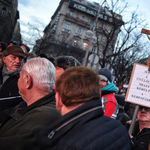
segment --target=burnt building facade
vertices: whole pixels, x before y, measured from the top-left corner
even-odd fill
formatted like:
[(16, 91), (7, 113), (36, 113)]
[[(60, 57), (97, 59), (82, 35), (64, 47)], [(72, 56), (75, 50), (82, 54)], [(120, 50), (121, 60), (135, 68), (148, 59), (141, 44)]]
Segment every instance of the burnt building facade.
[(19, 19), (19, 11), (17, 10), (18, 4), (18, 0), (0, 0), (0, 41), (2, 41), (6, 43), (7, 43), (11, 40), (16, 40), (19, 44), (20, 42), (21, 37), (20, 34), (20, 27), (19, 22), (16, 21)]

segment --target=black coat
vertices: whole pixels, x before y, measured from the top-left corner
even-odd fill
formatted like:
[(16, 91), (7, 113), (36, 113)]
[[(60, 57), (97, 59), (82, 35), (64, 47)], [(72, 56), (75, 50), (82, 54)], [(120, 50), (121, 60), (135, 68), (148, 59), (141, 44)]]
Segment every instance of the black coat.
[(125, 127), (118, 121), (109, 117), (105, 116), (103, 116), (103, 111), (101, 105), (101, 103), (99, 99), (95, 100), (92, 100), (84, 104), (78, 108), (72, 111), (65, 115), (54, 123), (54, 124), (49, 125), (49, 129), (44, 129), (46, 130), (40, 131), (37, 135), (37, 142), (41, 148), (42, 150), (46, 149), (55, 150), (130, 150), (130, 139), (127, 131)]
[(52, 92), (29, 106), (17, 111), (13, 110), (6, 122), (0, 129), (0, 150), (36, 150), (38, 149), (37, 144), (35, 140), (34, 132), (36, 132), (44, 128), (52, 123), (61, 116), (59, 111), (57, 109), (56, 111), (55, 102), (55, 92)]
[(148, 150), (148, 148), (150, 141), (150, 128), (145, 128), (140, 132), (135, 136), (135, 137), (131, 139), (131, 146), (132, 144), (131, 148), (132, 146), (131, 150)]
[[(5, 100), (0, 100), (0, 114), (4, 112), (3, 111), (12, 107), (14, 107), (20, 103), (20, 102), (24, 100), (20, 97), (19, 99), (18, 96), (20, 96), (17, 83), (19, 78), (19, 74), (16, 75), (13, 75), (8, 78), (1, 87), (0, 92), (0, 98), (8, 98), (10, 97), (10, 99)], [(11, 99), (11, 97), (16, 97), (17, 95), (17, 98), (15, 98)], [(0, 78), (1, 82), (2, 80), (2, 78)], [(1, 74), (1, 71), (0, 73)], [(2, 77), (1, 75), (0, 76)]]

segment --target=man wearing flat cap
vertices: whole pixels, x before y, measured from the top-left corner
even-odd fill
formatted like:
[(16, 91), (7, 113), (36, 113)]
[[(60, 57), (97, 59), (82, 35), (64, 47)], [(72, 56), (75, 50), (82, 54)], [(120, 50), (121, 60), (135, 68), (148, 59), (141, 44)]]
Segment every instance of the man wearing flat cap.
[[(19, 78), (19, 74), (21, 70), (23, 64), (23, 60), (25, 56), (25, 54), (21, 47), (17, 45), (16, 45), (9, 47), (3, 51), (2, 57), (4, 64), (2, 68), (0, 68), (0, 87), (1, 85), (0, 94), (0, 98), (8, 98), (8, 100), (0, 100), (0, 113), (5, 110), (12, 107), (16, 106), (22, 99), (18, 98), (18, 96), (20, 96), (17, 84)], [(12, 97), (17, 97), (14, 99), (12, 99)], [(7, 97), (11, 97), (10, 99)]]

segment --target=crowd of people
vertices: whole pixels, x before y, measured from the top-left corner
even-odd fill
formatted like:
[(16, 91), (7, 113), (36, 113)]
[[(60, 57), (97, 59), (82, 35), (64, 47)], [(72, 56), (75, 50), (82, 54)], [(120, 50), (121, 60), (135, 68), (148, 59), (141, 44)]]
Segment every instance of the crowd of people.
[(34, 53), (31, 53), (29, 47), (23, 44), (19, 45), (16, 41), (12, 41), (7, 44), (0, 41), (0, 58), (1, 62), (0, 69), (0, 150), (42, 150), (46, 149), (55, 150), (150, 150), (150, 108), (141, 106), (140, 105), (137, 117), (137, 121), (132, 135), (128, 133), (129, 126), (128, 122), (132, 120), (134, 109), (130, 108), (134, 105), (125, 102), (125, 95), (116, 94), (117, 88), (113, 82), (111, 71), (107, 68), (102, 68), (97, 72), (87, 67), (83, 67), (79, 61), (72, 56), (60, 56), (55, 59), (47, 57), (44, 53), (37, 57)]

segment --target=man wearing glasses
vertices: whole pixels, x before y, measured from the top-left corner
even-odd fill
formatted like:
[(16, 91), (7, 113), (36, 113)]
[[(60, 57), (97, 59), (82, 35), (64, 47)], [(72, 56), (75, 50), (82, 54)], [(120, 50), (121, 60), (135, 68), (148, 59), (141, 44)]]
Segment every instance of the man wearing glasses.
[(148, 150), (148, 148), (150, 140), (150, 108), (145, 107), (141, 106), (140, 105), (137, 117), (139, 125), (139, 133), (133, 138), (131, 135), (132, 150)]

